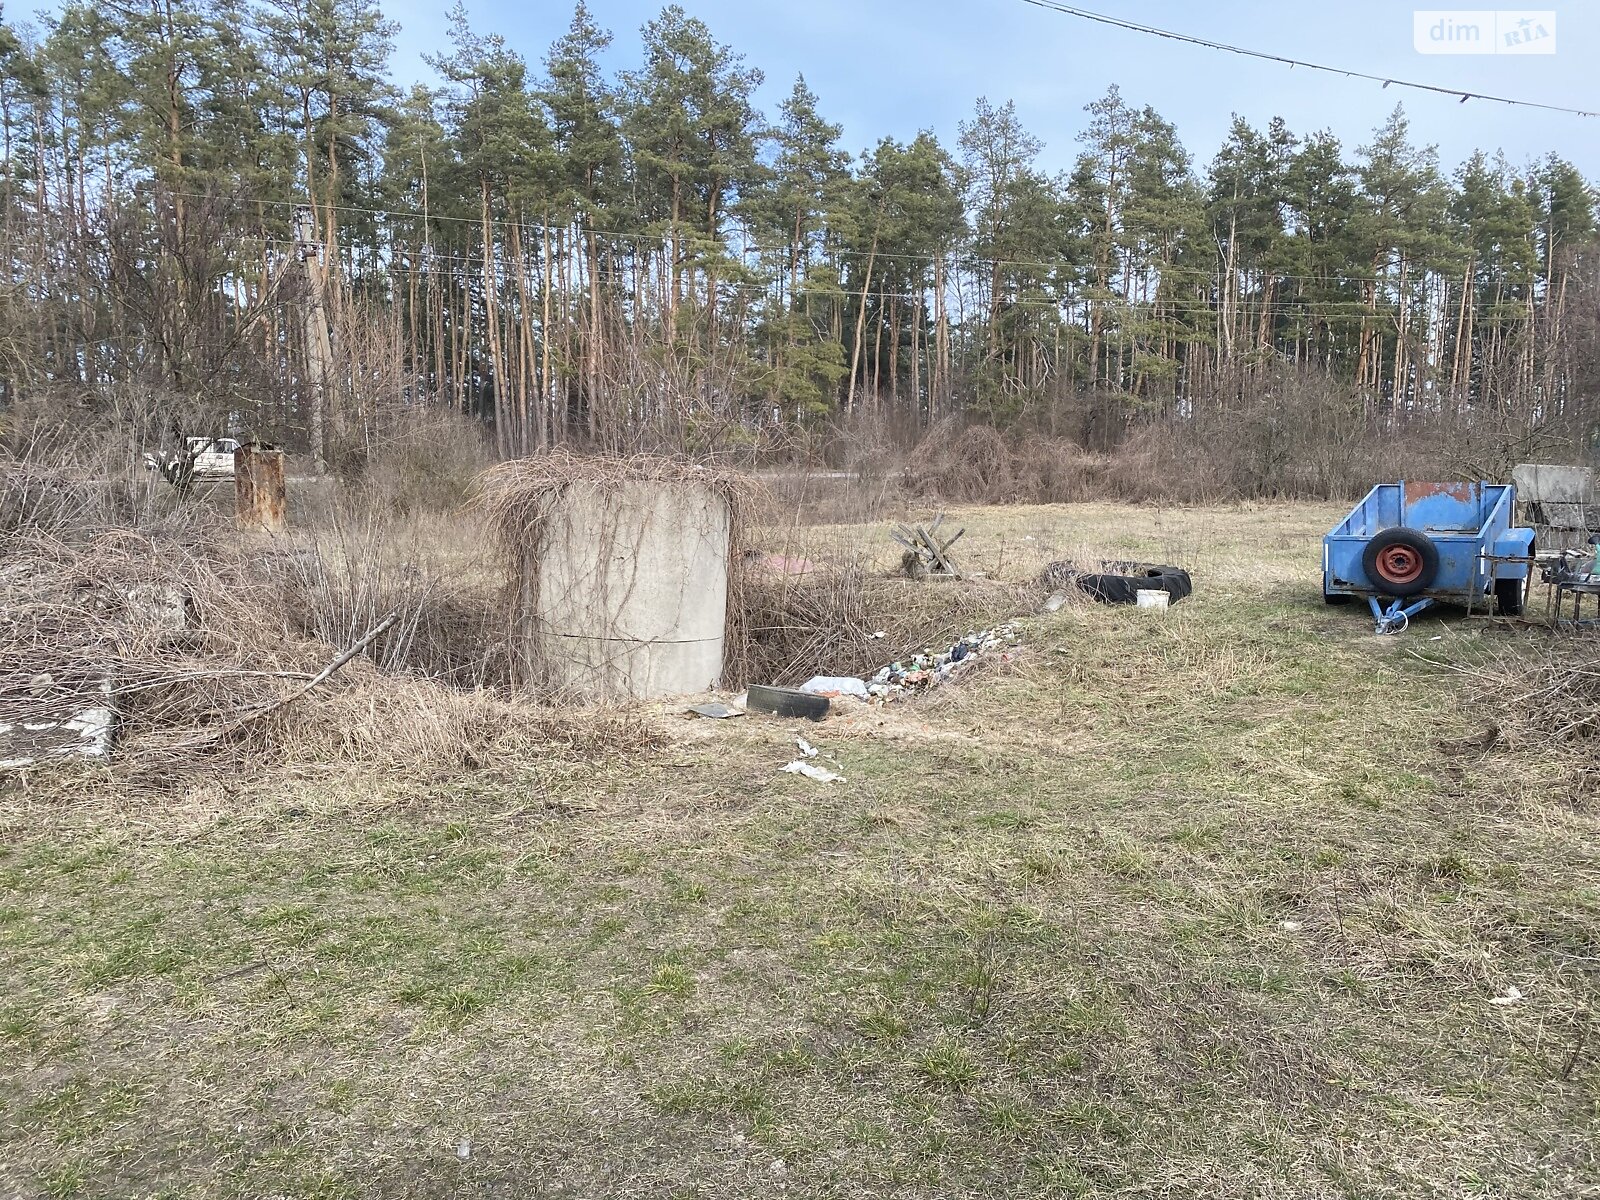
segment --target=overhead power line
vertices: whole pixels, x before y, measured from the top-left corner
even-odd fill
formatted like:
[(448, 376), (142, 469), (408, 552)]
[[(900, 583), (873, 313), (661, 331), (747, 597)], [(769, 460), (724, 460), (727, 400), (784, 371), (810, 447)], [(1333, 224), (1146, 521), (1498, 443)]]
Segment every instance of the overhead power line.
[(1151, 26), (1049, 0), (1022, 0), (1035, 7), (1125, 30), (1274, 63), (1379, 83), (1386, 87), (1395, 86), (1455, 97), (1462, 103), (1473, 99), (1592, 118), (1600, 113), (1557, 105), (1487, 94), (1464, 89), (1411, 81), (1292, 58), (1287, 56), (1256, 50)]

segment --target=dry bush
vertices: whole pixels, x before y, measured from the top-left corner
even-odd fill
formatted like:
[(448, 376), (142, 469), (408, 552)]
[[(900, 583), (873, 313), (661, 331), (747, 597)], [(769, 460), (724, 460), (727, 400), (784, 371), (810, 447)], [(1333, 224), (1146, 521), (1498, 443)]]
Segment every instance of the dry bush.
[(1161, 427), (1156, 437), (1168, 462), (1208, 473), (1216, 494), (1230, 498), (1341, 498), (1362, 494), (1376, 482), (1399, 478), (1454, 478), (1456, 473), (1443, 460), (1443, 449), (1450, 440), (1446, 432), (1423, 421), (1407, 426), (1358, 393), (1351, 385), (1317, 372), (1297, 372), (1286, 368), (1265, 374), (1243, 395), (1223, 403), (1197, 402), (1197, 413), (1187, 428)]
[(992, 627), (1034, 607), (1037, 589), (1030, 585), (1012, 585), (983, 580), (920, 583), (877, 574), (860, 562), (792, 576), (761, 574), (758, 567), (748, 567), (741, 589), (749, 632), (748, 658), (732, 672), (735, 684), (763, 683), (798, 684), (815, 675), (868, 677), (884, 666), (922, 651), (947, 647), (969, 632)]
[(290, 637), (281, 620), (273, 621), (272, 591), (247, 575), (245, 561), (204, 550), (209, 538), (198, 509), (181, 536), (174, 528), (161, 538), (119, 526), (83, 524), (66, 533), (44, 521), (9, 541), (0, 563), (7, 602), (0, 635), (0, 696), (5, 696), (7, 722), (31, 713), (60, 718), (81, 707), (100, 686), (110, 687), (123, 717), (123, 734), (135, 747), (150, 741), (180, 743), (277, 695), (286, 680), (308, 680), (329, 654)]
[(1494, 698), (1489, 716), (1497, 735), (1515, 748), (1558, 751), (1567, 747), (1586, 764), (1594, 763), (1600, 744), (1600, 638), (1586, 632), (1571, 636), (1543, 654), (1528, 654), (1525, 650), (1503, 655), (1485, 666), (1455, 668), (1478, 682), (1477, 694)]
[(401, 618), (373, 644), (368, 655), (385, 670), (417, 673), (458, 688), (497, 687), (509, 681), (508, 657), (491, 544), (465, 506), (473, 481), (491, 459), (480, 425), (457, 414), (426, 409), (395, 411), (367, 426), (366, 450), (357, 476), (304, 490), (297, 506), (299, 553), (281, 557), (277, 564), (286, 604), (302, 634), (333, 645), (347, 644), (392, 611)]
[(665, 739), (637, 713), (624, 710), (599, 710), (573, 714), (499, 692), (445, 689), (427, 678), (387, 675), (365, 661), (353, 663), (344, 684), (311, 702), (289, 705), (239, 733), (239, 748), (277, 761), (375, 767), (388, 769), (479, 770), (501, 763), (561, 752), (587, 758), (663, 745)]
[(857, 473), (807, 467), (775, 472), (764, 476), (762, 498), (766, 502), (758, 518), (762, 524), (791, 526), (859, 523), (879, 519), (899, 506), (902, 501), (899, 466), (886, 466), (886, 460), (863, 461)]
[(368, 505), (401, 513), (449, 512), (465, 504), (474, 481), (492, 462), (491, 448), (481, 424), (458, 414), (436, 410), (407, 410), (390, 418), (382, 428), (372, 429), (361, 475), (355, 481)]
[[(1540, 647), (1520, 638), (1483, 661), (1438, 664), (1465, 679), (1459, 704), (1467, 733), (1438, 739), (1435, 747), (1451, 758), (1471, 763), (1483, 796), (1548, 820), (1552, 814), (1573, 813), (1588, 817), (1600, 810), (1600, 798), (1594, 787), (1595, 764), (1600, 761), (1600, 635), (1587, 631), (1557, 633)], [(1460, 766), (1452, 766), (1449, 773), (1459, 776)]]
[(1049, 412), (1007, 429), (948, 421), (930, 430), (903, 460), (905, 494), (962, 503), (1066, 502), (1088, 500), (1197, 503), (1233, 499), (1342, 499), (1363, 493), (1376, 482), (1398, 478), (1452, 478), (1481, 469), (1490, 478), (1503, 478), (1509, 463), (1526, 457), (1533, 442), (1525, 431), (1480, 424), (1471, 437), (1421, 415), (1405, 421), (1362, 398), (1350, 386), (1321, 374), (1287, 369), (1267, 373), (1234, 397), (1191, 397), (1186, 419), (1131, 419), (1107, 440), (1113, 448), (1101, 452), (1055, 433)]
[(962, 426), (954, 422), (943, 422), (928, 432), (906, 458), (901, 481), (905, 494), (957, 503), (1057, 503), (1120, 496), (1125, 489), (1114, 479), (1115, 465), (1111, 457), (1089, 453), (1074, 442), (1014, 430), (1007, 433), (987, 425)]
[(897, 428), (876, 411), (845, 419), (827, 432), (821, 460), (833, 466), (814, 472), (807, 518), (818, 523), (851, 523), (880, 518), (904, 497), (903, 480), (907, 460), (906, 449), (916, 441), (915, 431)]
[(9, 460), (0, 463), (0, 538), (21, 537), (33, 533), (49, 536), (65, 536), (103, 516), (105, 511), (105, 499), (73, 472), (29, 461)]
[(363, 488), (339, 494), (313, 528), (297, 539), (295, 550), (264, 561), (282, 586), (284, 610), (300, 634), (330, 645), (349, 645), (391, 612), (399, 617), (370, 647), (366, 654), (385, 671), (415, 673), (457, 688), (495, 687), (509, 683), (509, 654), (488, 543), (466, 518), (452, 514), (405, 514), (378, 502)]
[[(8, 536), (0, 540), (0, 723), (61, 718), (100, 704), (105, 689), (118, 712), (119, 756), (142, 770), (185, 771), (222, 764), (357, 761), (396, 770), (473, 767), (515, 748), (641, 744), (651, 737), (634, 717), (563, 718), (526, 700), (449, 687), (445, 681), (471, 676), (478, 664), (446, 664), (424, 672), (417, 664), (450, 657), (433, 642), (447, 640), (438, 595), (375, 544), (311, 545), (240, 539), (229, 521), (198, 505), (179, 505), (162, 519), (133, 528), (99, 503), (94, 485), (12, 465), (0, 475), (0, 510), (8, 514)], [(385, 603), (398, 615), (386, 641), (315, 687), (316, 676), (377, 619)], [(486, 639), (475, 631), (466, 641), (480, 647)]]
[[(407, 403), (405, 398), (423, 396), (427, 389), (402, 352), (397, 324), (368, 302), (344, 292), (330, 308), (334, 343), (338, 348), (330, 378), (324, 418), (324, 450), (327, 466), (343, 481), (358, 481), (389, 445), (419, 424), (448, 423), (452, 414)], [(309, 424), (310, 395), (300, 397)]]

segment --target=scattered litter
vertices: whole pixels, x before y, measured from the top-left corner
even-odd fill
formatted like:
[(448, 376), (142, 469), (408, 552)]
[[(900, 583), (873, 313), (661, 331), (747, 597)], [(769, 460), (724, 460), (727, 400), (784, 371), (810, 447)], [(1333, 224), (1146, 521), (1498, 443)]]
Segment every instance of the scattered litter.
[(462, 1161), (466, 1161), (470, 1159), (472, 1155), (472, 1145), (471, 1141), (467, 1139), (461, 1140), (456, 1149), (456, 1156)]
[(870, 635), (871, 639), (882, 639), (886, 637), (886, 631), (882, 630), (879, 630), (874, 632)]
[(1053, 613), (1058, 611), (1067, 603), (1069, 598), (1067, 593), (1063, 591), (1056, 591), (1045, 600), (1042, 606), (1043, 613)]
[(718, 702), (711, 702), (706, 704), (690, 705), (687, 711), (702, 717), (714, 719), (728, 719), (745, 715), (744, 710)]
[(905, 661), (893, 663), (879, 670), (867, 683), (868, 694), (873, 700), (886, 701), (899, 698), (909, 692), (927, 690), (967, 667), (984, 654), (999, 651), (1003, 659), (1020, 643), (1021, 630), (1017, 622), (1009, 622), (991, 629), (967, 634), (962, 640), (942, 651), (927, 650)]
[(799, 774), (820, 783), (845, 782), (845, 777), (813, 761), (819, 757), (819, 749), (801, 736), (795, 735), (794, 742), (800, 756), (781, 768), (784, 773)]
[(1524, 998), (1517, 986), (1509, 985), (1503, 995), (1490, 998), (1489, 1003), (1503, 1006), (1518, 1003)]
[(1164, 609), (1170, 606), (1171, 596), (1166, 590), (1141, 589), (1136, 592), (1136, 607), (1144, 609)]
[(1443, 640), (1443, 635), (1435, 635), (1429, 638), (1430, 641), (1438, 641)]
[(1280, 922), (1280, 928), (1287, 932), (1296, 932), (1300, 931), (1302, 927), (1302, 923), (1291, 919)]
[(845, 777), (810, 762), (797, 759), (786, 764), (781, 770), (786, 773), (799, 774), (820, 783), (846, 782)]
[(869, 695), (866, 683), (862, 679), (851, 677), (839, 677), (817, 676), (802, 684), (799, 690), (808, 694), (832, 697), (851, 696), (864, 700), (868, 699)]

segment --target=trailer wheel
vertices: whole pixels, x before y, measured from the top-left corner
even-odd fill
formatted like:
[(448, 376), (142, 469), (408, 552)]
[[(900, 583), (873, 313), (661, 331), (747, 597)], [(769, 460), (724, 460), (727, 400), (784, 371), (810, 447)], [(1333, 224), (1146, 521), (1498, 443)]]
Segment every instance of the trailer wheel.
[[(1530, 565), (1528, 574), (1520, 579), (1497, 579), (1494, 583), (1498, 614), (1502, 616), (1522, 616), (1525, 610), (1526, 600), (1532, 584), (1532, 569)], [(1535, 556), (1535, 547), (1530, 542), (1529, 559)]]
[(1424, 592), (1437, 578), (1440, 562), (1438, 548), (1427, 536), (1413, 529), (1396, 527), (1380, 531), (1369, 541), (1363, 552), (1362, 563), (1368, 579), (1385, 594), (1395, 598), (1404, 598)]

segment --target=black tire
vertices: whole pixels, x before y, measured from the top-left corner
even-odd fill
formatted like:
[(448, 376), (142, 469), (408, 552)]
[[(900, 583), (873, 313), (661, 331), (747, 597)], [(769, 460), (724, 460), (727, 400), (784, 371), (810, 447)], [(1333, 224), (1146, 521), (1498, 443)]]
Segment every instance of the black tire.
[(1331, 606), (1338, 606), (1347, 605), (1357, 598), (1349, 594), (1333, 593), (1324, 592), (1323, 596), (1325, 604)]
[(815, 695), (795, 689), (770, 685), (753, 684), (748, 689), (746, 706), (749, 711), (768, 713), (785, 718), (801, 718), (818, 722), (829, 713), (831, 705), (829, 697)]
[[(1526, 600), (1532, 584), (1533, 569), (1530, 561), (1528, 573), (1523, 579), (1497, 579), (1494, 584), (1498, 615), (1512, 617), (1523, 616), (1526, 606)], [(1535, 546), (1530, 543), (1529, 552), (1530, 560), (1534, 558), (1536, 551)]]
[(1166, 591), (1172, 604), (1192, 595), (1193, 585), (1188, 572), (1174, 566), (1123, 562), (1104, 563), (1102, 573), (1087, 573), (1067, 562), (1052, 563), (1045, 570), (1043, 579), (1051, 587), (1075, 587), (1099, 602), (1110, 604), (1133, 604), (1137, 602), (1137, 592), (1144, 590)]
[(1438, 575), (1440, 560), (1438, 549), (1431, 539), (1417, 530), (1401, 527), (1393, 527), (1379, 532), (1368, 543), (1363, 552), (1362, 565), (1369, 582), (1383, 594), (1395, 598), (1404, 598), (1420, 594), (1433, 584)]

